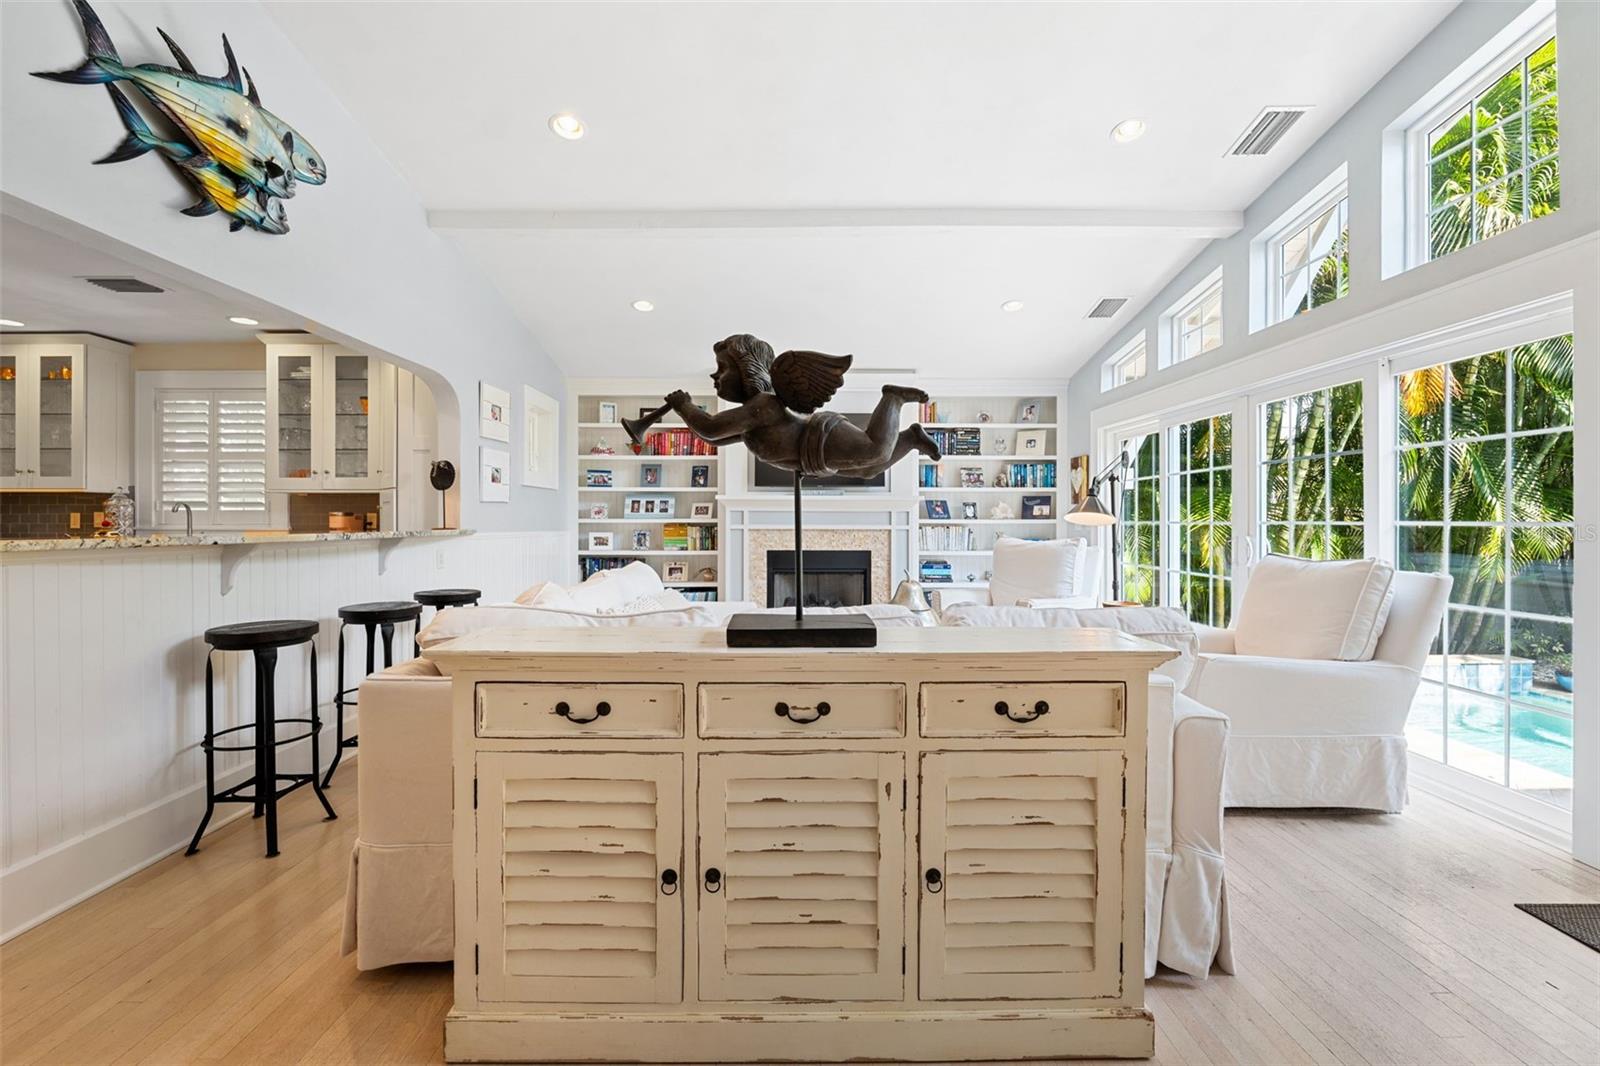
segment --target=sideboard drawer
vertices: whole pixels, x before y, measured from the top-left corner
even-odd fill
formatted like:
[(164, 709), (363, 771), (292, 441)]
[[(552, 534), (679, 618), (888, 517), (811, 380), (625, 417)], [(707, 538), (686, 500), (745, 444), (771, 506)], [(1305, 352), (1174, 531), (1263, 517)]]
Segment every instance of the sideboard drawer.
[(834, 737), (896, 737), (904, 735), (905, 687), (901, 684), (728, 684), (701, 684), (699, 691), (700, 734), (705, 737), (753, 737), (764, 738), (815, 735)]
[(476, 689), (479, 737), (511, 737), (562, 738), (586, 736), (668, 738), (682, 737), (683, 686), (676, 684), (617, 684), (481, 682)]
[(926, 683), (920, 689), (922, 735), (930, 737), (1047, 736), (1122, 736), (1125, 726), (1125, 690), (1122, 682), (1041, 682), (1033, 683)]

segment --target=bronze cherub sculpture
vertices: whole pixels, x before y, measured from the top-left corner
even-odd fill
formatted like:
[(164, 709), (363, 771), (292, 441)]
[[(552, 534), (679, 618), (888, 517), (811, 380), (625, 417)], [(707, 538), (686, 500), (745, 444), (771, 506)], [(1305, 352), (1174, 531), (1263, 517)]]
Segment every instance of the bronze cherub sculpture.
[(774, 614), (736, 614), (729, 619), (726, 631), (728, 647), (871, 647), (876, 645), (876, 626), (864, 613), (806, 616), (802, 504), (803, 478), (836, 475), (866, 479), (880, 474), (915, 450), (937, 462), (941, 451), (921, 425), (897, 429), (904, 404), (928, 402), (928, 394), (916, 388), (886, 385), (864, 431), (834, 412), (819, 410), (839, 389), (854, 357), (793, 350), (774, 357), (771, 345), (749, 334), (735, 334), (713, 345), (718, 367), (712, 376), (717, 397), (740, 406), (714, 415), (698, 408), (685, 390), (673, 391), (659, 409), (622, 424), (635, 443), (643, 443), (645, 432), (670, 412), (677, 412), (691, 432), (714, 446), (742, 442), (757, 458), (794, 474), (795, 593), (793, 618)]
[(915, 450), (933, 460), (941, 458), (940, 450), (920, 424), (898, 430), (901, 409), (906, 403), (927, 403), (929, 395), (916, 388), (885, 385), (865, 431), (834, 412), (819, 410), (840, 389), (854, 356), (836, 356), (810, 351), (787, 351), (775, 357), (771, 345), (749, 334), (735, 334), (713, 345), (718, 367), (711, 377), (718, 397), (741, 406), (712, 415), (695, 406), (689, 393), (679, 389), (666, 397), (664, 406), (642, 418), (623, 422), (631, 438), (640, 443), (646, 430), (671, 411), (678, 414), (693, 433), (715, 446), (743, 442), (760, 460), (804, 476), (840, 475), (863, 479), (877, 476)]

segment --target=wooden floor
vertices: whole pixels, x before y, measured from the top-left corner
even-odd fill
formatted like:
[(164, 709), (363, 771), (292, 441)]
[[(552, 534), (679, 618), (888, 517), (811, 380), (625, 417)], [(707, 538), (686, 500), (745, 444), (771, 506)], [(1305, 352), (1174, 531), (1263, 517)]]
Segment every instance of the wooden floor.
[[(1247, 812), (1228, 818), (1228, 877), (1239, 974), (1198, 981), (1163, 974), (1148, 989), (1158, 1026), (1158, 1063), (1594, 1063), (1600, 1059), (1600, 955), (1513, 909), (1513, 902), (1600, 901), (1600, 876), (1549, 848), (1426, 794), (1416, 793), (1405, 816)], [(323, 824), (309, 792), (298, 792), (283, 808), (282, 857), (263, 860), (259, 822), (241, 818), (212, 836), (195, 859), (175, 855), (0, 948), (0, 1061), (7, 1063), (425, 1063), (441, 1061), (441, 1028), (451, 995), (447, 965), (412, 966), (362, 975), (338, 950), (347, 859), (356, 827), (353, 765), (330, 793), (342, 819)]]

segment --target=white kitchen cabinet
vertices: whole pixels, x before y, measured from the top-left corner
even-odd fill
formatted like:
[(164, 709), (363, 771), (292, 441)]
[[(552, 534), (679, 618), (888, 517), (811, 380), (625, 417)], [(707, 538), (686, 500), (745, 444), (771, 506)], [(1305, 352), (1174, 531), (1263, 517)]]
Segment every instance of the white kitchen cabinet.
[(384, 361), (321, 342), (283, 343), (267, 335), (268, 461), (268, 488), (273, 491), (377, 491), (396, 487), (395, 438), (396, 368)]
[(958, 1061), (1151, 1056), (1155, 1033), (1142, 988), (1147, 675), (1172, 652), (1107, 630), (881, 629), (876, 649), (731, 649), (719, 629), (614, 630), (507, 630), (469, 634), (429, 653), (452, 673), (454, 713), (455, 1006), (445, 1022), (447, 1061)]
[(90, 337), (36, 335), (0, 344), (0, 488), (50, 489), (66, 491), (106, 491), (132, 485), (132, 395), (129, 351), (125, 345)]

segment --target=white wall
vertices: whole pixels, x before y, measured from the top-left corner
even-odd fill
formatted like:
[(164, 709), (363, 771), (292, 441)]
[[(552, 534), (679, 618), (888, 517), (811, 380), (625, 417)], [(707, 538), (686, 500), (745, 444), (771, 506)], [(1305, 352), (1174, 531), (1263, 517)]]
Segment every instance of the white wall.
[[(528, 489), (514, 476), (511, 504), (480, 504), (477, 499), (477, 383), (482, 378), (519, 397), (522, 383), (563, 396), (563, 375), (490, 284), (426, 226), (424, 211), (413, 192), (259, 3), (133, 3), (104, 0), (95, 6), (125, 61), (169, 61), (155, 26), (171, 32), (203, 70), (222, 70), (220, 36), (224, 31), (256, 80), (267, 106), (304, 133), (328, 162), (329, 182), (321, 187), (302, 186), (287, 204), (292, 232), (285, 237), (230, 232), (219, 218), (191, 219), (176, 213), (194, 197), (170, 168), (152, 155), (118, 165), (89, 165), (120, 141), (123, 131), (103, 88), (58, 84), (30, 77), (28, 72), (76, 67), (86, 54), (78, 19), (66, 2), (0, 4), (0, 125), (5, 130), (0, 162), (0, 208), (34, 225), (113, 252), (219, 297), (288, 312), (320, 336), (375, 354), (388, 354), (427, 376), (440, 403), (441, 448), (463, 473), (462, 525), (480, 529), (567, 529), (574, 498), (570, 489)], [(448, 72), (383, 72), (381, 57), (362, 56), (379, 77), (438, 77)], [(450, 152), (451, 130), (417, 130)], [(522, 447), (519, 412), (510, 449), (515, 458)], [(463, 158), (462, 167), (492, 166), (493, 160)]]
[[(420, 588), (469, 586), (483, 589), (486, 602), (504, 601), (540, 579), (575, 580), (575, 546), (569, 532), (487, 534), (397, 543), (382, 575), (376, 542), (326, 542), (308, 546), (262, 545), (242, 561), (228, 595), (221, 594), (221, 548), (8, 553), (0, 563), (0, 638), (5, 647), (0, 787), (0, 938), (8, 937), (186, 844), (204, 810), (204, 629), (229, 622), (271, 618), (319, 618), (319, 693), (328, 730), (332, 730), (337, 638), (334, 611), (341, 604), (408, 598)], [(216, 654), (218, 728), (245, 723), (253, 715), (252, 668), (247, 653)], [(276, 673), (279, 716), (305, 716), (309, 692), (305, 649), (284, 649)], [(230, 786), (246, 773), (247, 754), (219, 755), (219, 780)], [(365, 635), (353, 628), (347, 640), (347, 678), (360, 677)], [(400, 627), (396, 658), (410, 658), (410, 627)], [(304, 753), (279, 754), (285, 771), (305, 766)], [(224, 805), (212, 823), (249, 812), (246, 806)], [(323, 765), (331, 760), (331, 739), (325, 738)]]
[[(1526, 3), (1467, 3), (1459, 6), (1247, 209), (1243, 229), (1232, 237), (1214, 241), (1143, 308), (1136, 310), (1114, 337), (1070, 381), (1066, 439), (1071, 455), (1090, 450), (1090, 412), (1113, 403), (1123, 410), (1137, 408), (1139, 397), (1242, 358), (1283, 345), (1310, 343), (1339, 326), (1488, 273), (1600, 229), (1600, 6), (1583, 0), (1561, 0), (1556, 6), (1559, 33), (1562, 208), (1552, 215), (1387, 279), (1382, 278), (1381, 248), (1387, 234), (1399, 224), (1392, 206), (1382, 206), (1384, 130), (1531, 6)], [(1250, 333), (1251, 242), (1337, 168), (1347, 163), (1350, 200), (1350, 292), (1346, 297), (1289, 321)], [(1224, 343), (1219, 349), (1163, 370), (1154, 370), (1158, 319), (1188, 290), (1220, 266), (1224, 275)], [(1152, 370), (1144, 380), (1102, 394), (1101, 365), (1140, 332), (1146, 330)], [(1415, 332), (1443, 325), (1418, 317)], [(1325, 350), (1329, 358), (1352, 353), (1329, 344)], [(1206, 161), (1201, 165), (1238, 165), (1238, 160)]]

